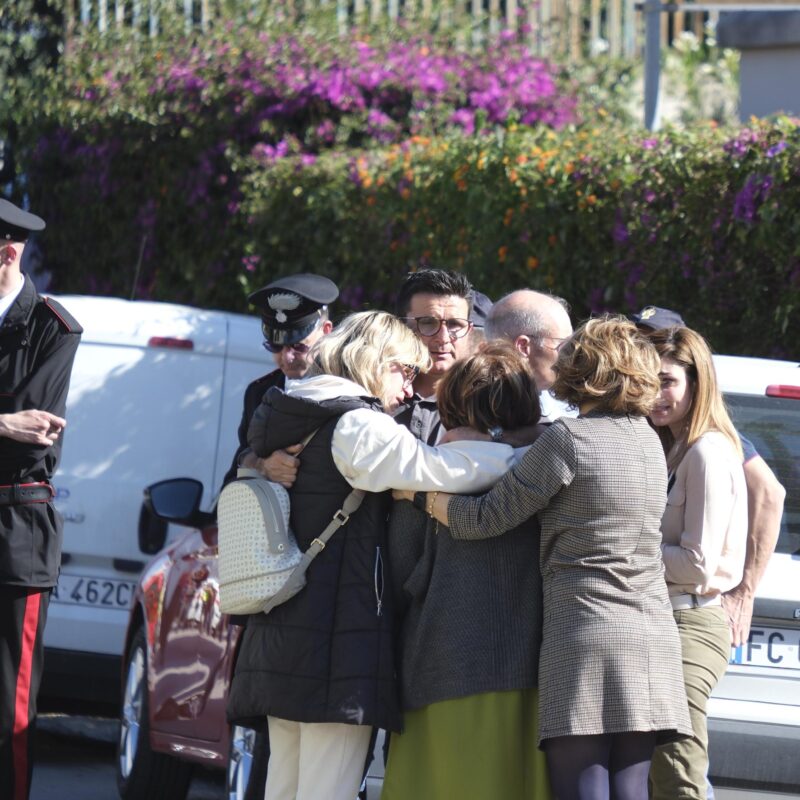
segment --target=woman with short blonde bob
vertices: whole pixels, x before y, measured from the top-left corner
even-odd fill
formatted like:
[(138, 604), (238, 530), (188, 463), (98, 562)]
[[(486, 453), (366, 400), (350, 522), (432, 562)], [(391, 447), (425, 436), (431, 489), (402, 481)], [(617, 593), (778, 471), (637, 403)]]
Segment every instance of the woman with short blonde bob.
[(661, 444), (646, 418), (658, 395), (658, 358), (653, 346), (623, 318), (606, 317), (589, 320), (562, 346), (556, 365), (555, 396), (580, 407), (578, 419), (559, 418), (537, 439), (516, 467), (481, 498), (457, 497), (436, 492), (426, 495), (432, 514), (459, 539), (498, 537), (538, 513), (541, 530), (540, 562), (543, 582), (544, 622), (539, 671), (540, 715), (539, 739), (546, 756), (553, 793), (561, 800), (646, 800), (650, 760), (656, 743), (692, 733), (679, 667), (680, 645), (668, 600), (661, 559), (659, 526), (666, 498), (666, 472)]
[(301, 453), (297, 478), (291, 489), (291, 527), (303, 551), (324, 530), (353, 488), (367, 491), (362, 504), (328, 542), (308, 569), (306, 587), (286, 603), (248, 620), (229, 696), (229, 720), (268, 723), (271, 752), (265, 800), (353, 800), (358, 792), (373, 726), (399, 731), (400, 718), (394, 660), (392, 599), (385, 585), (386, 522), (391, 504), (390, 487), (484, 491), (512, 464), (513, 449), (482, 442), (436, 448), (424, 445), (388, 415), (411, 394), (411, 383), (419, 370), (429, 368), (429, 354), (416, 335), (394, 316), (381, 312), (362, 312), (351, 315), (315, 345), (309, 377), (269, 390), (251, 423), (247, 442), (260, 458), (313, 435)]
[(691, 739), (665, 745), (656, 749), (651, 772), (654, 799), (669, 800), (678, 796), (692, 800), (705, 800), (708, 762), (706, 707), (709, 696), (726, 669), (730, 651), (730, 629), (720, 600), (722, 594), (740, 583), (744, 565), (748, 519), (741, 443), (728, 414), (716, 378), (711, 352), (705, 340), (692, 329), (675, 327), (648, 334), (660, 356), (661, 392), (650, 416), (661, 438), (669, 472), (667, 505), (662, 520), (662, 548), (668, 592), (681, 639), (684, 677), (694, 734)]

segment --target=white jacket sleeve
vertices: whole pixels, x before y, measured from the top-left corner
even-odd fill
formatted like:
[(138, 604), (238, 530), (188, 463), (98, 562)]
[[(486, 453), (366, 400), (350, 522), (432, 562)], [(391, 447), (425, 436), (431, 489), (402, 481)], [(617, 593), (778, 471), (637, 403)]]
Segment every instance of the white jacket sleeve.
[(336, 466), (352, 487), (377, 492), (393, 488), (426, 491), (440, 490), (455, 493), (484, 492), (515, 463), (515, 451), (510, 446), (488, 442), (463, 441), (432, 447), (418, 440), (405, 428), (394, 421), (390, 416), (367, 409), (357, 409), (343, 414), (336, 426), (332, 439), (332, 454)]

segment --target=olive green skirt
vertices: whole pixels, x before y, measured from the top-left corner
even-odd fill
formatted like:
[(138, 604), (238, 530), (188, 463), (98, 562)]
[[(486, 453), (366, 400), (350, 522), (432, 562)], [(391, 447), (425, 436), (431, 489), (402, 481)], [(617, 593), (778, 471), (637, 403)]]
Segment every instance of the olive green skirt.
[(522, 690), (485, 693), (464, 698), (439, 702), (404, 714), (404, 733), (392, 735), (381, 800), (547, 800), (551, 798), (544, 753), (538, 749), (538, 690)]

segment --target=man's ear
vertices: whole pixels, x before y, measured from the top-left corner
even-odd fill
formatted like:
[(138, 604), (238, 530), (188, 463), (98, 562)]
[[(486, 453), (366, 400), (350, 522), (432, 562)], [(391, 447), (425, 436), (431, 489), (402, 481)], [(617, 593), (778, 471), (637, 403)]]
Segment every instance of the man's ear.
[(531, 347), (531, 341), (529, 336), (525, 335), (520, 335), (515, 338), (513, 343), (516, 348), (524, 357), (529, 358)]
[(331, 332), (333, 328), (333, 322), (329, 319), (324, 321), (321, 327), (322, 334), (327, 334)]

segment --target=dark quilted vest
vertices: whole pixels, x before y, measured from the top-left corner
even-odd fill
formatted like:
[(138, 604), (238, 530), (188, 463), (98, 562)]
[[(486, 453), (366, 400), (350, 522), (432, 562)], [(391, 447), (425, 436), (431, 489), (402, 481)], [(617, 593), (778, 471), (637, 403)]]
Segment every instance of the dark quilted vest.
[[(387, 493), (368, 493), (358, 511), (338, 530), (308, 570), (306, 587), (290, 601), (267, 614), (249, 617), (230, 692), (228, 715), (232, 721), (248, 721), (269, 715), (301, 722), (338, 722), (373, 725), (396, 731), (400, 723), (398, 691), (394, 668), (392, 599), (384, 588), (384, 573), (388, 581), (385, 542), (391, 495)], [(346, 398), (326, 404), (312, 404), (272, 389), (262, 410), (263, 442), (271, 450), (299, 441), (321, 421), (318, 432), (303, 451), (297, 480), (291, 491), (291, 526), (303, 550), (322, 532), (351, 489), (334, 464), (331, 452), (332, 433), (342, 412), (369, 404), (357, 398)]]

